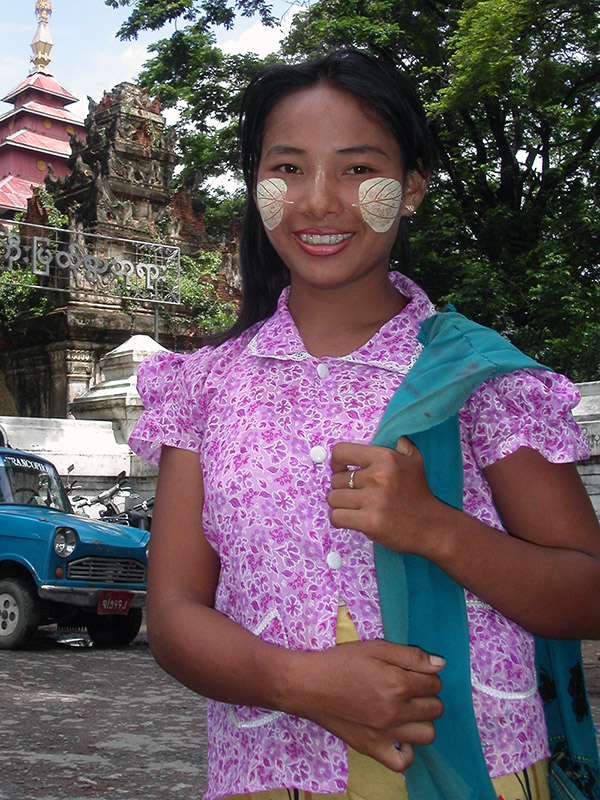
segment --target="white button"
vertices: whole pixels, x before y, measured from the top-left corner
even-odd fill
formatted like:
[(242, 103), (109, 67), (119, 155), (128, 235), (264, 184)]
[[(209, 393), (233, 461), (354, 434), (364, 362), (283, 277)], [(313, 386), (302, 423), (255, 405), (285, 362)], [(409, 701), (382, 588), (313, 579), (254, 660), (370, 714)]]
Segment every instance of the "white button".
[(319, 376), (319, 377), (324, 378), (328, 376), (329, 372), (329, 367), (325, 364), (320, 362), (317, 366), (317, 372)]
[(342, 558), (339, 553), (332, 551), (326, 557), (327, 564), (330, 568), (335, 570), (340, 569), (343, 563)]
[(312, 461), (316, 463), (322, 463), (326, 461), (327, 457), (327, 451), (323, 446), (317, 445), (312, 447), (309, 454)]

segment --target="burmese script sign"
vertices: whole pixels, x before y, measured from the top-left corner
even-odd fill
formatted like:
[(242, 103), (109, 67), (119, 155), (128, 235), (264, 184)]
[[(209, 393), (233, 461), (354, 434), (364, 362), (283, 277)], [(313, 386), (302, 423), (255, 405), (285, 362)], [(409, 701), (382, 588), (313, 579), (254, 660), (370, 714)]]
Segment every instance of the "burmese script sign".
[(96, 302), (112, 299), (163, 304), (180, 304), (180, 251), (178, 247), (143, 241), (120, 239), (77, 231), (60, 229), (23, 223), (10, 223), (10, 227), (0, 226), (0, 272), (20, 270), (30, 276), (27, 282), (34, 288), (49, 291), (68, 292), (82, 299), (87, 298)]

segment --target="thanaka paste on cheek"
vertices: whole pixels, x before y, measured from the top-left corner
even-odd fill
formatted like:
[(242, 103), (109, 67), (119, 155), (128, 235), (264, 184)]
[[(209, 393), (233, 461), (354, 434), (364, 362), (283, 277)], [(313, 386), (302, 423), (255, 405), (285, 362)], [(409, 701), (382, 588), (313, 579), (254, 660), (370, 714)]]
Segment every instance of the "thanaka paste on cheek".
[(266, 229), (270, 231), (276, 228), (282, 221), (284, 210), (286, 204), (293, 204), (293, 201), (286, 201), (287, 185), (283, 179), (279, 178), (269, 178), (261, 181), (257, 184), (256, 193), (256, 202), (261, 218)]
[(391, 178), (378, 177), (364, 180), (358, 187), (358, 204), (364, 221), (376, 232), (382, 233), (388, 231), (396, 220), (402, 200), (402, 185), (397, 181)]

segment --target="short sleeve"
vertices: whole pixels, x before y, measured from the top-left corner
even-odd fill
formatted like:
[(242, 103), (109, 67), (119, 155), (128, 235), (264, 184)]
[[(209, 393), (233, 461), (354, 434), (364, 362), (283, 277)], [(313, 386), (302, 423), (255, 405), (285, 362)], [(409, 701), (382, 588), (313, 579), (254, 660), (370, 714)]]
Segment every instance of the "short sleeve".
[(201, 392), (204, 375), (203, 367), (208, 348), (204, 348), (196, 353), (184, 355), (166, 351), (156, 353), (141, 363), (138, 371), (137, 386), (145, 410), (133, 430), (129, 439), (131, 449), (150, 463), (159, 464), (161, 447), (164, 445), (198, 452), (201, 444), (203, 423)]
[(461, 419), (469, 431), (471, 446), (478, 465), (482, 469), (523, 447), (528, 447), (536, 450), (552, 463), (567, 463), (589, 458), (589, 450), (584, 436), (571, 413), (580, 398), (578, 390), (564, 375), (536, 369), (518, 371), (483, 382), (472, 394), (461, 412)]

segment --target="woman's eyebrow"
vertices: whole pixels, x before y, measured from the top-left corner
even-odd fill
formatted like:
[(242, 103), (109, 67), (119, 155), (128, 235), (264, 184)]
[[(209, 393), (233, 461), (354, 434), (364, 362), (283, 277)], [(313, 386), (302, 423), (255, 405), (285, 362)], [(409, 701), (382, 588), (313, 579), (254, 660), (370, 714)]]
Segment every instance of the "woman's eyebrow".
[(292, 146), (284, 145), (276, 145), (268, 149), (264, 156), (283, 155), (301, 155), (306, 152), (300, 148)]
[(353, 155), (376, 154), (389, 158), (389, 154), (383, 150), (377, 147), (369, 145), (357, 145), (350, 147), (341, 149), (337, 152), (342, 155)]

